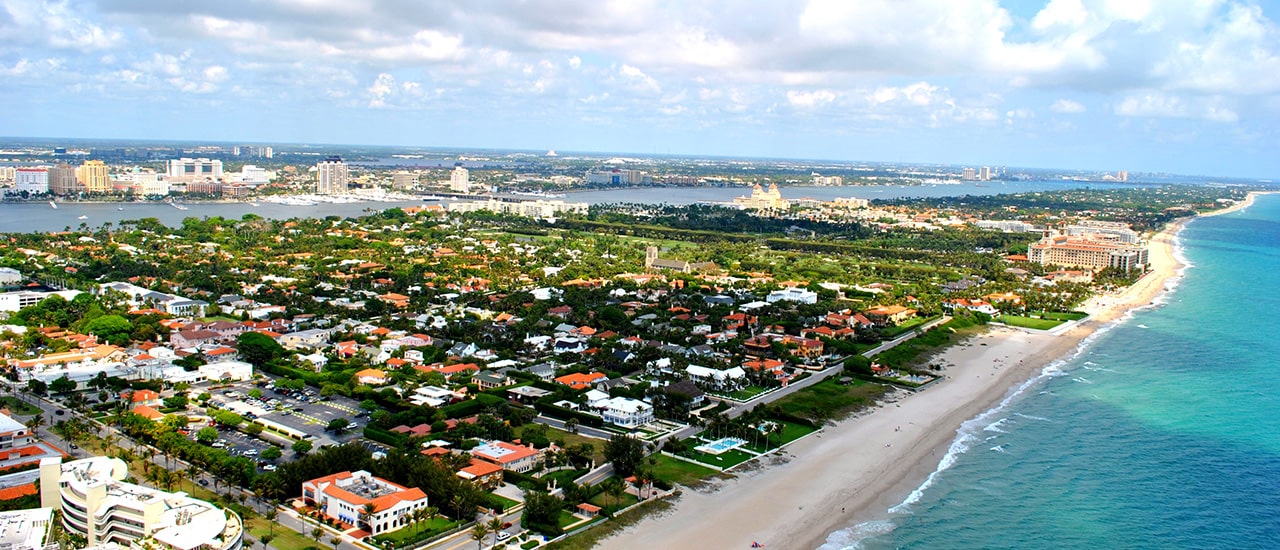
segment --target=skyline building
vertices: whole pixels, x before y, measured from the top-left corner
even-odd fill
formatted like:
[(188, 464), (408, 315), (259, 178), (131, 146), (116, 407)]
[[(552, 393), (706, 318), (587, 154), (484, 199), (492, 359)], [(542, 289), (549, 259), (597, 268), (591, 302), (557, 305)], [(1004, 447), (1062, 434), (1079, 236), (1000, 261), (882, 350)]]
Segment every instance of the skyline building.
[(49, 192), (48, 168), (42, 167), (37, 168), (18, 168), (15, 172), (13, 193), (19, 194), (26, 192), (29, 194), (43, 194)]
[(103, 161), (97, 160), (85, 160), (82, 165), (75, 170), (75, 178), (77, 183), (84, 188), (85, 192), (96, 193), (108, 192), (112, 190), (112, 186), (109, 175), (109, 168)]
[(344, 194), (348, 191), (349, 173), (348, 166), (339, 155), (330, 156), (315, 165), (316, 171), (316, 194)]
[(167, 176), (174, 179), (185, 178), (186, 181), (201, 178), (217, 179), (223, 177), (223, 165), (221, 160), (213, 160), (206, 158), (182, 158), (168, 160)]
[(50, 191), (52, 194), (61, 196), (73, 194), (84, 190), (80, 186), (77, 180), (77, 173), (75, 167), (68, 164), (59, 164), (48, 169), (47, 174), (47, 180)]
[(457, 193), (469, 193), (470, 189), (469, 175), (469, 171), (465, 168), (461, 166), (456, 166), (451, 174), (450, 183), (450, 191)]

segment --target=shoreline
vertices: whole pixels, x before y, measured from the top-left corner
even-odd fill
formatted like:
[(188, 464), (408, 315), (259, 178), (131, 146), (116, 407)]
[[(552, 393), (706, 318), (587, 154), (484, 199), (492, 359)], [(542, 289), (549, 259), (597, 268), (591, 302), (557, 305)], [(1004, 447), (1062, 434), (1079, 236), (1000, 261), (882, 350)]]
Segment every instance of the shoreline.
[(1150, 239), (1151, 272), (1118, 294), (1094, 296), (1082, 307), (1091, 317), (1058, 336), (997, 327), (945, 350), (936, 359), (948, 365), (946, 380), (929, 389), (877, 407), (870, 413), (841, 421), (785, 449), (789, 460), (738, 474), (736, 478), (721, 482), (713, 493), (686, 489), (671, 513), (647, 518), (601, 542), (599, 548), (672, 547), (745, 548), (758, 541), (772, 548), (843, 547), (849, 543), (844, 534), (852, 525), (869, 532), (885, 528), (894, 508), (912, 503), (939, 472), (950, 467), (955, 455), (968, 449), (971, 431), (980, 431), (1005, 405), (1051, 371), (1051, 367), (1080, 353), (1092, 337), (1136, 310), (1151, 306), (1178, 281), (1185, 265), (1178, 257), (1177, 236), (1187, 223), (1201, 216), (1220, 215), (1249, 207), (1257, 193), (1250, 193), (1247, 199), (1217, 211), (1172, 221)]

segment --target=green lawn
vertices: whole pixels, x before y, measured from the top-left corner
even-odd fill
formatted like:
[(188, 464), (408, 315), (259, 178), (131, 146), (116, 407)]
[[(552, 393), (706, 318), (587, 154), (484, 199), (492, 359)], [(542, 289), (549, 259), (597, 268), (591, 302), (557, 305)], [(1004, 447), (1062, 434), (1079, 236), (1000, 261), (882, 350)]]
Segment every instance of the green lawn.
[(749, 386), (726, 395), (731, 398), (740, 401), (747, 401), (766, 391), (766, 388), (758, 386)]
[(29, 404), (11, 396), (0, 397), (0, 405), (10, 410), (15, 415), (22, 416), (33, 415), (40, 412), (39, 408)]
[(425, 540), (438, 534), (452, 529), (457, 526), (460, 522), (444, 517), (437, 517), (432, 520), (410, 525), (395, 531), (377, 536), (375, 540), (379, 542), (393, 541), (397, 547), (403, 547), (418, 541)]
[(557, 485), (561, 487), (566, 486), (567, 483), (572, 481), (585, 474), (588, 470), (562, 470), (541, 476), (539, 479), (543, 481), (548, 481), (555, 480)]
[(927, 322), (933, 318), (919, 317), (913, 317), (894, 327), (888, 327), (881, 330), (881, 335), (888, 339), (892, 339)]
[(728, 468), (742, 463), (754, 457), (754, 455), (738, 449), (729, 450), (718, 455), (714, 455), (690, 449), (681, 455), (700, 462), (722, 468)]
[(998, 320), (1007, 325), (1011, 326), (1034, 329), (1035, 330), (1048, 330), (1064, 324), (1064, 320), (1042, 319), (1004, 314)]
[(776, 402), (777, 406), (786, 413), (818, 421), (842, 418), (860, 409), (874, 405), (887, 391), (887, 386), (856, 380), (847, 385), (841, 385), (834, 379), (828, 379), (803, 389)]
[(273, 529), (266, 520), (258, 517), (246, 521), (246, 530), (258, 540), (263, 536), (270, 534), (274, 537), (269, 546), (278, 550), (303, 550), (309, 547), (324, 546), (318, 542), (285, 527), (277, 526)]
[(605, 459), (603, 451), (605, 440), (597, 439), (570, 433), (566, 431), (547, 426), (546, 433), (547, 438), (553, 442), (563, 442), (562, 447), (566, 445), (574, 446), (585, 443), (593, 446), (593, 458), (597, 464), (603, 463)]
[(589, 503), (599, 506), (610, 512), (627, 507), (638, 502), (638, 498), (628, 493), (624, 493), (617, 497), (613, 496), (601, 491), (588, 500)]
[(762, 439), (759, 443), (753, 441), (744, 447), (757, 452), (764, 452), (773, 449), (817, 431), (817, 428), (780, 420), (770, 419), (771, 422), (781, 423), (782, 427), (782, 431), (776, 434), (770, 434), (768, 438), (768, 444), (767, 447)]
[(1068, 321), (1080, 320), (1088, 316), (1088, 313), (1078, 312), (1051, 312), (1041, 311), (1039, 312), (1028, 312), (1028, 315), (1041, 317), (1045, 319)]
[(560, 528), (563, 529), (572, 524), (582, 521), (582, 519), (574, 515), (567, 510), (561, 510), (558, 517), (558, 523)]
[(690, 485), (694, 484), (718, 474), (716, 471), (684, 461), (660, 454), (656, 454), (649, 458), (655, 462), (648, 466), (653, 475), (659, 479), (674, 484)]
[(504, 511), (508, 510), (520, 504), (518, 501), (493, 493), (488, 493), (486, 497), (485, 497), (488, 502), (495, 504), (501, 504)]

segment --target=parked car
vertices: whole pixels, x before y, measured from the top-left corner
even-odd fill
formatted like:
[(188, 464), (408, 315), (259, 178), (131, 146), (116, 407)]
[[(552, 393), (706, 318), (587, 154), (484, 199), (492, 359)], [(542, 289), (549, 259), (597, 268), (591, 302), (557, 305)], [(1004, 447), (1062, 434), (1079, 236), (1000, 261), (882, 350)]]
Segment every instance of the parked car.
[(202, 478), (198, 480), (198, 483), (202, 486), (208, 486), (209, 484), (208, 480)]

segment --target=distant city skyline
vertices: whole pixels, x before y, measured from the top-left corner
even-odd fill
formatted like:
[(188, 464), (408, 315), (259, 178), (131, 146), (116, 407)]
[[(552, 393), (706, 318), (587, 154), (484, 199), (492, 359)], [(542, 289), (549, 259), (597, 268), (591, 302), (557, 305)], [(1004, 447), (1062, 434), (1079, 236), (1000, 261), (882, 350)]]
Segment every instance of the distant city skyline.
[(11, 136), (275, 143), (321, 143), (460, 148), (547, 150), (1035, 167), (1263, 178), (1280, 177), (1280, 36), (1275, 3), (1246, 0), (1135, 1), (1129, 0), (1056, 0), (1033, 2), (982, 0), (817, 0), (786, 2), (478, 2), (422, 5), (391, 0), (225, 1), (203, 6), (130, 0), (0, 0), (0, 132)]

